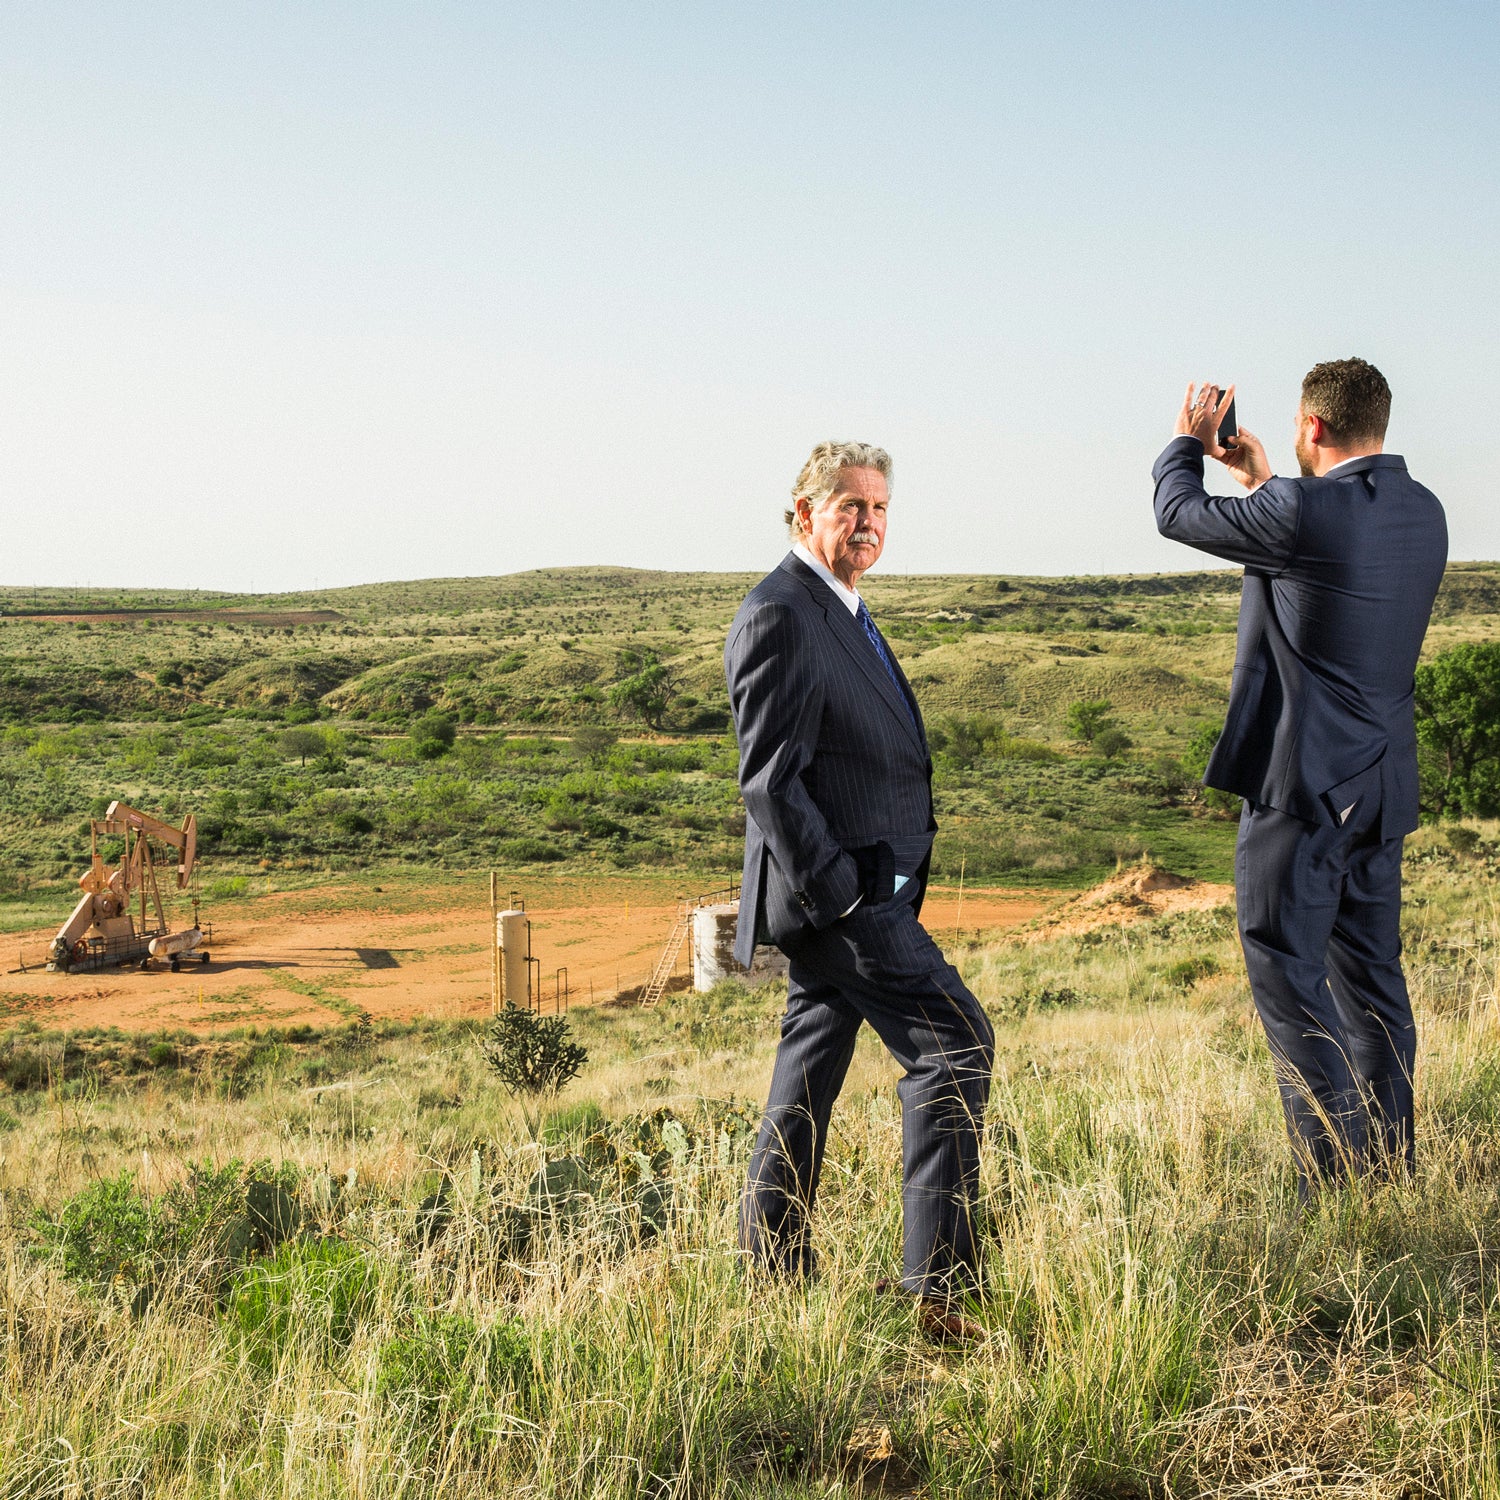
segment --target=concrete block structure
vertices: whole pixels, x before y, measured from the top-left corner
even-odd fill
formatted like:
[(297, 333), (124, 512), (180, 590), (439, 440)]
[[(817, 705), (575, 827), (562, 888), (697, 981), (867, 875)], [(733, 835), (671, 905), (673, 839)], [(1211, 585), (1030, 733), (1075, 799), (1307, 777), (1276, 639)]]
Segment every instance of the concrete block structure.
[(735, 959), (733, 953), (739, 901), (698, 906), (692, 913), (692, 949), (694, 989), (700, 992), (709, 990), (722, 979), (733, 977), (754, 984), (787, 974), (787, 960), (780, 951), (767, 945), (757, 946), (749, 969), (744, 968)]

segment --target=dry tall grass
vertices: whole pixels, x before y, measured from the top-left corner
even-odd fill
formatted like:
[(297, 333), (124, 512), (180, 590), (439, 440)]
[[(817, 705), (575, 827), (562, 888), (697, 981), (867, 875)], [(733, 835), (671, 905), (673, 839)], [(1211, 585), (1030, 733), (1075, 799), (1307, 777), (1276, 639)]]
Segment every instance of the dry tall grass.
[[(872, 1290), (898, 1256), (899, 1124), (892, 1069), (872, 1040), (862, 1046), (835, 1121), (817, 1222), (824, 1274), (810, 1287), (773, 1287), (746, 1277), (732, 1246), (743, 1142), (709, 1123), (696, 1101), (759, 1098), (775, 1037), (775, 996), (727, 989), (660, 1010), (578, 1014), (593, 1061), (563, 1104), (592, 1100), (614, 1125), (670, 1105), (684, 1125), (665, 1165), (676, 1209), (660, 1235), (641, 1244), (629, 1170), (599, 1196), (538, 1199), (538, 1165), (576, 1150), (598, 1122), (576, 1108), (544, 1126), (487, 1082), (471, 1035), (450, 1030), (331, 1045), (312, 1074), (290, 1056), (232, 1099), (210, 1080), (68, 1087), (5, 1098), (0, 1168), (4, 1404), (0, 1411), (0, 1496), (824, 1496), (832, 1494), (1157, 1496), (1460, 1496), (1500, 1494), (1496, 1417), (1500, 1232), (1500, 935), (1485, 865), (1418, 838), (1409, 937), (1422, 1026), (1420, 1172), (1409, 1186), (1343, 1193), (1300, 1211), (1265, 1050), (1251, 1015), (1227, 913), (1202, 913), (1044, 944), (974, 946), (962, 959), (1001, 1031), (984, 1185), (990, 1237), (986, 1343), (957, 1353), (924, 1346), (909, 1308)], [(43, 1245), (35, 1224), (85, 1187), (129, 1168), (156, 1204), (193, 1162), (237, 1158), (295, 1165), (311, 1240), (234, 1274), (182, 1255), (144, 1309), (128, 1284), (86, 1288)], [(444, 1233), (419, 1235), (416, 1207), (444, 1175), (451, 1185)], [(517, 1210), (530, 1206), (535, 1237), (523, 1246)]]

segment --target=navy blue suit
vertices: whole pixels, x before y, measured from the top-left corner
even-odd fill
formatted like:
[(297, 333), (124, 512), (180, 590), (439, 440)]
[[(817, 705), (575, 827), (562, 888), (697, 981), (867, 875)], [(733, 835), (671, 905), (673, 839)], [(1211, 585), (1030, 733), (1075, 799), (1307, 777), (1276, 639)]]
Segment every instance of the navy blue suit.
[[(789, 958), (789, 992), (767, 1109), (752, 1160), (741, 1220), (741, 1245), (772, 1271), (811, 1271), (810, 1222), (832, 1106), (842, 1086), (862, 1021), (869, 1021), (901, 1065), (904, 1153), (904, 1286), (921, 1295), (947, 1298), (978, 1286), (978, 1250), (973, 1223), (982, 1126), (993, 1054), (993, 1032), (978, 1003), (918, 921), (934, 831), (930, 761), (920, 712), (907, 681), (883, 642), (873, 641), (823, 580), (792, 553), (749, 594), (733, 622), (725, 648), (725, 667), (740, 749), (747, 832), (736, 954), (747, 963), (757, 940), (774, 942)], [(909, 878), (897, 893), (896, 874)]]
[(1204, 778), (1207, 784), (1245, 798), (1236, 857), (1239, 925), (1251, 986), (1274, 1056), (1289, 1128), (1303, 1182), (1412, 1158), (1415, 1031), (1399, 953), (1401, 839), (1418, 824), (1418, 784), (1413, 705), (1414, 671), (1446, 560), (1447, 536), (1443, 507), (1394, 454), (1363, 456), (1320, 478), (1273, 478), (1246, 496), (1219, 498), (1204, 492), (1202, 444), (1185, 436), (1170, 443), (1155, 465), (1155, 514), (1161, 534), (1245, 567), (1236, 658), (1226, 722)]

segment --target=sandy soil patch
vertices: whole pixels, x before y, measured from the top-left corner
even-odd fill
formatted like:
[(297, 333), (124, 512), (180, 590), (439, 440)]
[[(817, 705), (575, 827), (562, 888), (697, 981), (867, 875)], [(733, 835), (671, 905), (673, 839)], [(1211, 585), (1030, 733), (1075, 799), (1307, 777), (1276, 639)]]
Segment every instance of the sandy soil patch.
[(1137, 866), (1088, 891), (1075, 896), (1031, 921), (1019, 935), (1024, 941), (1041, 941), (1184, 911), (1203, 911), (1234, 904), (1234, 887), (1180, 876), (1149, 866)]
[[(204, 916), (214, 924), (210, 964), (187, 963), (182, 970), (119, 968), (78, 975), (49, 974), (40, 969), (0, 974), (0, 1018), (36, 1017), (50, 1026), (212, 1030), (232, 1026), (307, 1023), (324, 1026), (360, 1016), (453, 1018), (484, 1015), (490, 1008), (491, 970), (487, 886), (423, 888), (413, 884), (385, 892), (344, 884), (220, 904)], [(618, 880), (539, 876), (527, 885), (533, 952), (539, 959), (547, 1009), (565, 985), (574, 1005), (604, 1002), (646, 980), (672, 928), (680, 888), (668, 878)], [(1003, 889), (933, 889), (923, 919), (941, 943), (1011, 929), (1034, 918), (1057, 898), (1041, 893)], [(12, 969), (19, 953), (43, 959), (50, 932), (41, 930), (6, 938), (0, 955)], [(691, 958), (684, 944), (678, 970), (686, 973)]]

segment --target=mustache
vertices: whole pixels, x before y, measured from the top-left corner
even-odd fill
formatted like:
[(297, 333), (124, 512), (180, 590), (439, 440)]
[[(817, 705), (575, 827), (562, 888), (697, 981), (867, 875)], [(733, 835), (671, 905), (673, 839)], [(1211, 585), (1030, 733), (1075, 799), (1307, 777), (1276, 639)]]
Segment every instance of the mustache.
[(852, 533), (850, 540), (852, 544), (867, 544), (874, 545), (878, 544), (878, 538), (873, 532), (863, 531)]

